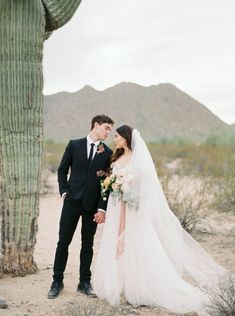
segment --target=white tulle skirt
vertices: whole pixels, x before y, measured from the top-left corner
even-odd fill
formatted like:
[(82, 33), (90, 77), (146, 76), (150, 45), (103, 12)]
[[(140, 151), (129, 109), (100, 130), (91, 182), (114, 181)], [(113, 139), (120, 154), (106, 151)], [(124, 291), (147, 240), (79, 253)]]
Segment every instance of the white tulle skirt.
[[(185, 240), (180, 245), (174, 244), (174, 238), (167, 240), (162, 240), (162, 232), (159, 228), (163, 219), (158, 221), (150, 216), (150, 213), (140, 209), (137, 211), (128, 208), (127, 204), (125, 211), (125, 230), (121, 236), (123, 245), (122, 252), (118, 254), (117, 250), (118, 242), (120, 242), (120, 223), (121, 211), (120, 202), (116, 202), (110, 195), (105, 222), (97, 259), (95, 265), (94, 278), (93, 282), (95, 291), (98, 297), (106, 300), (113, 305), (118, 305), (122, 295), (131, 304), (135, 306), (144, 305), (152, 306), (166, 309), (172, 312), (179, 313), (197, 312), (200, 315), (207, 315), (205, 306), (208, 302), (208, 298), (204, 291), (200, 287), (200, 280), (204, 286), (207, 282), (216, 281), (216, 275), (222, 275), (226, 272), (221, 266), (217, 265), (214, 261), (205, 251), (187, 232), (182, 229), (176, 217), (172, 213), (171, 218), (172, 225), (168, 225), (168, 235), (174, 234), (175, 226), (182, 235), (181, 238), (177, 237), (177, 240)], [(196, 256), (200, 256), (198, 265), (193, 262)], [(208, 280), (205, 280), (206, 270), (208, 268)], [(154, 206), (146, 204), (150, 208)], [(177, 259), (174, 252), (178, 254)], [(188, 283), (190, 277), (192, 282)]]

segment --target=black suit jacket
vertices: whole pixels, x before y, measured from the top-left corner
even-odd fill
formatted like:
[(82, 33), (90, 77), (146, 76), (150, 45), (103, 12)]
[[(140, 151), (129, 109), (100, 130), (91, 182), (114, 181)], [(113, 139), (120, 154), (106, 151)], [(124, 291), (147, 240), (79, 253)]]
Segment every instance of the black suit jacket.
[[(65, 191), (67, 194), (65, 199), (76, 200), (80, 200), (85, 209), (92, 212), (96, 212), (98, 208), (106, 210), (107, 205), (107, 201), (104, 201), (101, 197), (101, 192), (100, 179), (97, 175), (97, 171), (109, 169), (110, 163), (110, 159), (113, 151), (103, 143), (104, 150), (101, 154), (96, 152), (91, 164), (90, 167), (88, 166), (87, 151), (87, 138), (81, 138), (83, 139), (70, 140), (67, 146), (58, 169), (58, 175), (59, 189), (61, 196)], [(70, 171), (69, 180), (68, 178), (69, 170)]]

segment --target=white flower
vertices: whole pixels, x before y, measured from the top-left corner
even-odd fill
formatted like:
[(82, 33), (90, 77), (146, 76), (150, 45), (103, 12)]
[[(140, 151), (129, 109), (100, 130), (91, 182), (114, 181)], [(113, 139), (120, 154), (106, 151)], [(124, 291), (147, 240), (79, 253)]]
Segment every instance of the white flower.
[(117, 178), (115, 182), (116, 184), (121, 185), (123, 184), (124, 180), (123, 178)]
[(115, 183), (112, 184), (112, 188), (115, 192), (116, 189), (116, 191), (120, 189), (120, 188), (119, 184), (115, 182)]

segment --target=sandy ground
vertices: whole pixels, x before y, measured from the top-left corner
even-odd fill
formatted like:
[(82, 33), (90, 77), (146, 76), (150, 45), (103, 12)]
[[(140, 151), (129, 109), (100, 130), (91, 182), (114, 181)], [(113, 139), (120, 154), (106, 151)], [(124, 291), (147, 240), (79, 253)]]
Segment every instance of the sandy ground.
[[(51, 175), (48, 179), (50, 187), (50, 192), (42, 197), (40, 203), (40, 214), (38, 223), (39, 227), (35, 252), (35, 258), (39, 269), (38, 273), (24, 277), (13, 278), (9, 276), (5, 276), (0, 281), (0, 299), (6, 300), (8, 304), (8, 309), (0, 309), (0, 316), (22, 316), (31, 315), (40, 316), (47, 315), (51, 316), (58, 315), (83, 315), (85, 316), (106, 315), (175, 315), (152, 308), (142, 307), (135, 309), (124, 302), (119, 308), (111, 308), (108, 303), (94, 298), (89, 298), (77, 292), (76, 289), (79, 277), (78, 274), (80, 239), (80, 223), (70, 247), (70, 253), (65, 274), (65, 287), (62, 293), (57, 299), (51, 300), (47, 300), (47, 295), (52, 279), (52, 267), (58, 234), (58, 226), (62, 203), (57, 191), (57, 184), (55, 175)], [(218, 234), (213, 234), (197, 233), (193, 235), (217, 261), (231, 271), (235, 272), (235, 235), (230, 233), (235, 231), (230, 229), (228, 233)], [(102, 225), (99, 225), (96, 235), (94, 250), (94, 263), (96, 256), (97, 250), (102, 230)], [(218, 220), (221, 228), (222, 216), (218, 216)]]

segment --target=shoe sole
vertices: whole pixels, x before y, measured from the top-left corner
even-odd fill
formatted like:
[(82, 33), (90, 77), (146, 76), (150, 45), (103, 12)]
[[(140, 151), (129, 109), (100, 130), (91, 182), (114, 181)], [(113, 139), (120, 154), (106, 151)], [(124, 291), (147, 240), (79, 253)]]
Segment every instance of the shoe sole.
[(49, 296), (46, 298), (50, 299), (54, 299), (58, 297), (59, 295), (55, 296)]
[(96, 297), (98, 296), (94, 293), (87, 294), (89, 293), (87, 293), (83, 290), (77, 289), (77, 293), (78, 292), (91, 297)]
[(48, 295), (48, 299), (54, 299), (58, 297), (60, 293), (63, 289), (64, 288), (60, 289), (59, 293), (57, 295), (53, 296)]

